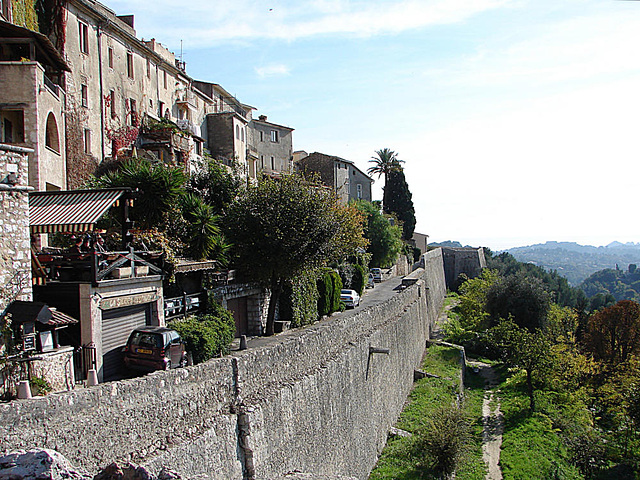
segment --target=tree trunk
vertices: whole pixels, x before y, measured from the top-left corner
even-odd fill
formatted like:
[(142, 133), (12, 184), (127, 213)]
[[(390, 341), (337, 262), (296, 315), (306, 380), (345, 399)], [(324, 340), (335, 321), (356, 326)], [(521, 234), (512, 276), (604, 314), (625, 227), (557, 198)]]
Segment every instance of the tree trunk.
[(265, 331), (265, 336), (270, 336), (274, 335), (274, 326), (276, 309), (282, 289), (282, 282), (280, 278), (274, 277), (271, 282), (271, 290), (267, 317)]
[(527, 383), (527, 388), (528, 394), (530, 401), (530, 408), (531, 412), (535, 412), (535, 408), (534, 391), (532, 377), (532, 372), (530, 369), (526, 369)]

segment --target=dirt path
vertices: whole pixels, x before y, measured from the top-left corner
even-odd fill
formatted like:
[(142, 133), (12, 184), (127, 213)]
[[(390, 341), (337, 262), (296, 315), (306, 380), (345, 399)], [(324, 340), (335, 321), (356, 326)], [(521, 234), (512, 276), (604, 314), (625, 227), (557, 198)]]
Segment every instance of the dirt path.
[(502, 480), (503, 476), (499, 465), (502, 436), (504, 429), (504, 419), (500, 409), (500, 400), (496, 393), (500, 392), (494, 390), (498, 383), (496, 374), (490, 365), (480, 362), (475, 362), (471, 361), (467, 363), (473, 368), (477, 368), (480, 374), (485, 380), (485, 391), (482, 410), (483, 418), (483, 458), (488, 470), (485, 480)]

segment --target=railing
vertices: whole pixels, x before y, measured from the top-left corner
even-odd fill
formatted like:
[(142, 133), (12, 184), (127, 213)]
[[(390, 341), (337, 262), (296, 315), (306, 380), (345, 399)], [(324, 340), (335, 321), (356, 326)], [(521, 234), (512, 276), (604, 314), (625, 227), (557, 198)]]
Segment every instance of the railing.
[(43, 77), (45, 86), (57, 97), (59, 97), (59, 88), (61, 88), (57, 85), (50, 79), (45, 75)]
[(189, 314), (203, 313), (206, 309), (207, 293), (208, 292), (204, 291), (193, 294), (185, 294), (181, 297), (165, 298), (164, 303), (165, 320), (169, 320), (179, 318), (183, 318)]
[(35, 261), (34, 278), (44, 279), (44, 283), (49, 282), (90, 282), (94, 284), (110, 278), (117, 279), (142, 276), (153, 274), (162, 275), (163, 252), (134, 251), (132, 248), (130, 251), (99, 252), (92, 251), (80, 253), (67, 253), (57, 252), (36, 254)]

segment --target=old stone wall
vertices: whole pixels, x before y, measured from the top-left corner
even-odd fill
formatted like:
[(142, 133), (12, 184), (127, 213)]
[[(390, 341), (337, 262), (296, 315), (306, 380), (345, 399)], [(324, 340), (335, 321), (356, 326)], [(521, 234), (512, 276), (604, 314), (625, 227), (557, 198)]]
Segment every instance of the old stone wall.
[(473, 278), (480, 275), (482, 271), (486, 266), (486, 261), (483, 248), (464, 248), (442, 247), (446, 284), (448, 288), (453, 288), (457, 278), (462, 272), (470, 278)]
[(16, 176), (17, 182), (15, 186), (7, 184), (0, 185), (0, 242), (0, 314), (14, 300), (21, 300), (30, 301), (32, 293), (30, 254), (29, 215), (28, 196), (28, 164), (27, 155), (34, 150), (8, 145), (0, 144), (0, 181), (12, 174)]
[[(416, 282), (387, 301), (274, 337), (261, 346), (195, 366), (45, 397), (0, 405), (0, 437), (4, 451), (35, 446), (56, 449), (77, 465), (94, 472), (112, 461), (143, 463), (153, 472), (167, 465), (187, 478), (238, 479), (245, 478), (274, 479), (294, 470), (317, 475), (343, 475), (366, 478), (385, 442), (387, 432), (396, 420), (413, 383), (413, 369), (419, 364), (431, 326), (441, 308), (445, 292), (444, 271), (440, 249), (425, 255), (425, 270), (412, 273)], [(371, 347), (382, 349), (388, 353), (371, 353)]]

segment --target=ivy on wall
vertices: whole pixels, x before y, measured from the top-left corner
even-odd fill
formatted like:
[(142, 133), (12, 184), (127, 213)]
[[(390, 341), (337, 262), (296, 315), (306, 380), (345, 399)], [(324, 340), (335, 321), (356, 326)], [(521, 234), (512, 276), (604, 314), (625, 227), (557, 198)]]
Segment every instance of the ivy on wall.
[(11, 0), (13, 21), (17, 25), (22, 26), (31, 30), (39, 32), (38, 17), (36, 11), (36, 0)]
[(286, 283), (281, 297), (279, 313), (281, 319), (287, 319), (291, 320), (291, 327), (298, 327), (314, 323), (318, 318), (318, 312), (317, 305), (318, 297), (317, 282), (318, 272), (314, 269), (301, 274), (291, 281)]

